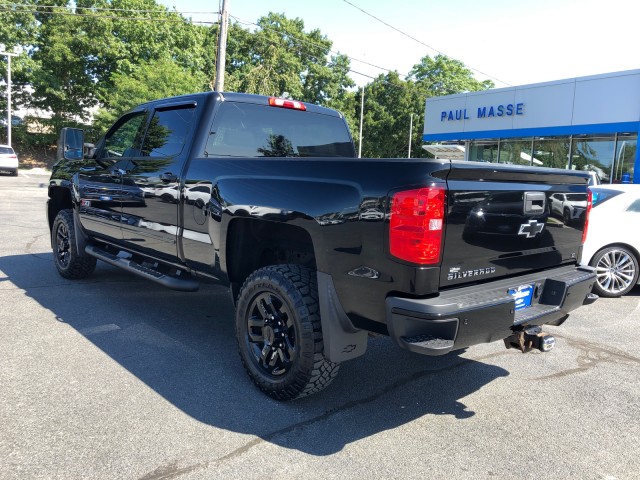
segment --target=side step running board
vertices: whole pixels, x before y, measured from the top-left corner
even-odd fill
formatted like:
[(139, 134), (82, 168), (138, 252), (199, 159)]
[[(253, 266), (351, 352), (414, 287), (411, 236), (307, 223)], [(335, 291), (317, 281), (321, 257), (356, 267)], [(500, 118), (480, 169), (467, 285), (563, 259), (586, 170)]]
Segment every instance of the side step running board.
[(414, 352), (430, 355), (444, 355), (452, 350), (454, 345), (454, 340), (439, 338), (431, 335), (425, 334), (423, 335), (418, 335), (410, 337), (400, 337), (400, 340), (404, 347)]
[(199, 284), (196, 280), (189, 278), (179, 278), (163, 274), (153, 269), (144, 266), (129, 259), (123, 258), (91, 245), (85, 247), (86, 253), (96, 258), (112, 265), (118, 267), (171, 289), (180, 291), (193, 292), (199, 290)]

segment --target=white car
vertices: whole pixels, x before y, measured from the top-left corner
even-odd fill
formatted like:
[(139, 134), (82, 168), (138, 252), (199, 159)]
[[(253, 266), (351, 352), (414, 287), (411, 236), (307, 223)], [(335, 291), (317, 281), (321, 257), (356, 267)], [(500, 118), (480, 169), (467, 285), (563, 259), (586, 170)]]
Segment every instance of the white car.
[(12, 174), (16, 176), (18, 175), (18, 158), (13, 148), (7, 145), (0, 145), (0, 171), (7, 171)]
[(613, 184), (589, 187), (592, 193), (592, 208), (588, 222), (588, 231), (582, 254), (582, 263), (596, 268), (597, 281), (593, 289), (594, 293), (606, 297), (617, 297), (628, 293), (639, 282), (640, 240), (640, 185), (628, 184)]
[(550, 195), (549, 199), (551, 214), (559, 216), (563, 221), (567, 225), (578, 220), (583, 217), (586, 210), (587, 202), (584, 194), (566, 193), (558, 193)]

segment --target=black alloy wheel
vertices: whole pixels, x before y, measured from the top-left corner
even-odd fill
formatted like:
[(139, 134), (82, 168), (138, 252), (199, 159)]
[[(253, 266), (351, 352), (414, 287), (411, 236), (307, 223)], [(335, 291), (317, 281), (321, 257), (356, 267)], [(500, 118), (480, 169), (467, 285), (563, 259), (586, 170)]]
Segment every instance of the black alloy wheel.
[(71, 257), (69, 232), (68, 225), (63, 222), (59, 222), (54, 233), (55, 237), (54, 245), (56, 246), (54, 254), (56, 255), (57, 264), (64, 269), (68, 268)]
[(65, 278), (72, 279), (78, 279), (85, 278), (93, 272), (96, 266), (96, 259), (82, 252), (82, 254), (77, 251), (73, 214), (71, 210), (66, 209), (58, 212), (53, 224), (51, 235), (52, 235), (52, 246), (55, 265), (60, 275)]
[(244, 366), (252, 380), (264, 393), (278, 400), (291, 400), (315, 393), (327, 387), (338, 373), (339, 364), (326, 360), (323, 354), (323, 342), (315, 271), (299, 265), (276, 265), (258, 269), (248, 277), (240, 291), (236, 311), (236, 332), (239, 353)]
[(247, 321), (247, 335), (248, 347), (252, 352), (256, 362), (265, 374), (276, 377), (286, 374), (291, 368), (296, 355), (296, 333), (291, 313), (286, 305), (285, 301), (277, 294), (273, 292), (265, 292), (255, 297), (249, 308), (250, 312)]

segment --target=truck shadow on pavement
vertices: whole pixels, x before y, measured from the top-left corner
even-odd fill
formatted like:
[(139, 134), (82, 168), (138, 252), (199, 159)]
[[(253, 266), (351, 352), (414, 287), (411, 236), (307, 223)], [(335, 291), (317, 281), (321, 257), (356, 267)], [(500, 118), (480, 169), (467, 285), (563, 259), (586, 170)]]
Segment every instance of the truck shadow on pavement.
[[(509, 373), (501, 368), (452, 354), (441, 357), (426, 357), (401, 350), (385, 337), (370, 339), (367, 354), (344, 364), (335, 382), (321, 393), (294, 402), (282, 403), (270, 399), (254, 387), (243, 368), (236, 350), (234, 327), (234, 310), (227, 289), (204, 284), (197, 293), (183, 293), (171, 291), (101, 263), (89, 280), (69, 281), (57, 276), (50, 252), (0, 257), (0, 271), (7, 275), (3, 282), (10, 282), (43, 307), (52, 312), (58, 322), (63, 322), (76, 330), (80, 342), (90, 342), (166, 400), (189, 416), (213, 427), (255, 436), (270, 443), (318, 456), (330, 455), (359, 440), (419, 419), (427, 430), (434, 422), (432, 416), (447, 415), (463, 420), (476, 414), (463, 403), (466, 397)], [(255, 443), (223, 456), (229, 458), (241, 454)]]

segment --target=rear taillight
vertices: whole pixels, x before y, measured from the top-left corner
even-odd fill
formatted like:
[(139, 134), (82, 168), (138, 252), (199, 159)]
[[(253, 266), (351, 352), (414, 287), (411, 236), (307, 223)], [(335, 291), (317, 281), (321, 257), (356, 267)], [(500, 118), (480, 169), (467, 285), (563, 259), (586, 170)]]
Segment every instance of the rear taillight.
[(587, 195), (587, 205), (585, 213), (585, 221), (583, 230), (581, 243), (584, 244), (586, 240), (587, 236), (589, 220), (590, 213), (592, 208), (592, 202), (593, 198), (592, 196), (592, 192), (589, 188)]
[(397, 258), (413, 263), (424, 264), (436, 264), (440, 262), (441, 255), (442, 235), (444, 224), (445, 198), (445, 188), (440, 185), (424, 188), (399, 192), (393, 195), (391, 204), (389, 237), (390, 253)]
[(304, 111), (306, 111), (306, 106), (302, 102), (280, 98), (274, 97), (270, 97), (268, 101), (270, 106), (294, 109)]

